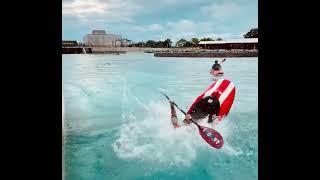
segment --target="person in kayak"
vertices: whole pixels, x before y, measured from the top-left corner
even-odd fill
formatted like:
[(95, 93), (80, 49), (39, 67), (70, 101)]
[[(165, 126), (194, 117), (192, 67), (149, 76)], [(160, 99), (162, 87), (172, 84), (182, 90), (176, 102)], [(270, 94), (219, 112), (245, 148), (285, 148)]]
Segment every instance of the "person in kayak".
[(222, 68), (220, 64), (219, 64), (217, 60), (216, 59), (214, 64), (213, 64), (212, 68), (214, 71), (219, 70), (223, 69)]
[[(195, 121), (206, 118), (208, 115), (208, 123), (212, 123), (214, 119), (218, 118), (217, 117), (216, 115), (220, 106), (218, 100), (214, 97), (208, 96), (208, 97), (202, 100), (194, 107), (191, 113), (186, 115), (184, 121), (183, 119), (184, 124), (190, 124), (191, 121), (189, 120), (191, 119)], [(181, 126), (180, 124), (179, 126), (177, 115), (174, 106), (174, 102), (172, 101), (168, 101), (170, 102), (171, 116), (171, 122), (175, 129)]]
[[(197, 121), (201, 120), (208, 117), (208, 123), (213, 123), (216, 119), (220, 120), (224, 117), (227, 116), (233, 103), (235, 95), (235, 88), (234, 84), (230, 81), (225, 79), (220, 79), (215, 81), (200, 95), (195, 99), (188, 111), (183, 121), (185, 125), (191, 123), (190, 119)], [(168, 101), (170, 102), (171, 116), (171, 122), (175, 128), (182, 126), (178, 124), (178, 120), (173, 101)]]

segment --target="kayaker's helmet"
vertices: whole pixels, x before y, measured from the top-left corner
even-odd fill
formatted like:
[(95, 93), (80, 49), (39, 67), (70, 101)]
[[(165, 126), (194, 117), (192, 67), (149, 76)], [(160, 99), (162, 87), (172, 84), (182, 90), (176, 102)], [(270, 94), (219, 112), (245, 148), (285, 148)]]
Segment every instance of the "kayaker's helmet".
[(218, 62), (219, 61), (215, 60), (215, 64), (218, 64)]

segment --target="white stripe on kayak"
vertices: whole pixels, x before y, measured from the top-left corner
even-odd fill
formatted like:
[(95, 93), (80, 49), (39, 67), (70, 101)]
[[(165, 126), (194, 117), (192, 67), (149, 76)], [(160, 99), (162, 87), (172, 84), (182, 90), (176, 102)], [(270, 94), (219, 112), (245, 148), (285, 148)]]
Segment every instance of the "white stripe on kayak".
[(203, 97), (204, 98), (208, 96), (212, 96), (210, 95), (220, 86), (224, 79), (219, 79), (212, 88), (208, 91), (207, 91)]
[(234, 85), (231, 81), (230, 83), (226, 89), (221, 95), (219, 98), (220, 106), (224, 101), (229, 95), (233, 89), (234, 87)]

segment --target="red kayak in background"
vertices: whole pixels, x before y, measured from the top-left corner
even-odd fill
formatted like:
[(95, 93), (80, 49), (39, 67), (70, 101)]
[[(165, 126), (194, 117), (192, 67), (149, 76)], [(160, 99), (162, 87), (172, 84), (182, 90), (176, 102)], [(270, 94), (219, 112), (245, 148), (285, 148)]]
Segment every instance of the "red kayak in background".
[(225, 73), (221, 70), (211, 70), (210, 74), (214, 75), (219, 76), (223, 75)]

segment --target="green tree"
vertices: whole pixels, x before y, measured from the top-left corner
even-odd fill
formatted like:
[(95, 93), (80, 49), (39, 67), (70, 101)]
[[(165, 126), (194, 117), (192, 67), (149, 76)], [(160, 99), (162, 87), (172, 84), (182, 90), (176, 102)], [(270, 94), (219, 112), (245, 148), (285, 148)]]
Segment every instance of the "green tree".
[(184, 39), (180, 39), (180, 40), (176, 42), (176, 47), (185, 47), (183, 46), (187, 43), (185, 42), (189, 42), (188, 41)]
[(159, 41), (157, 42), (156, 43), (156, 48), (160, 48), (164, 46), (164, 42), (163, 41)]
[(145, 47), (156, 47), (156, 41), (152, 40), (148, 40), (145, 45), (147, 46)]
[(187, 40), (183, 46), (184, 47), (193, 47), (193, 43), (188, 41)]
[(209, 38), (203, 38), (199, 41), (215, 41), (213, 39)]
[(166, 39), (164, 42), (165, 47), (169, 47), (167, 48), (171, 47), (172, 43), (173, 42), (169, 39)]
[(218, 41), (222, 41), (223, 39), (219, 37), (215, 40)]
[(199, 39), (197, 38), (192, 38), (191, 41), (194, 47), (196, 47), (199, 42)]
[(137, 47), (145, 47), (145, 43), (142, 41), (143, 42), (138, 42), (137, 45)]
[(258, 28), (254, 28), (252, 29), (244, 35), (243, 34), (244, 38), (258, 38)]

